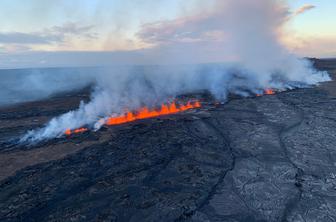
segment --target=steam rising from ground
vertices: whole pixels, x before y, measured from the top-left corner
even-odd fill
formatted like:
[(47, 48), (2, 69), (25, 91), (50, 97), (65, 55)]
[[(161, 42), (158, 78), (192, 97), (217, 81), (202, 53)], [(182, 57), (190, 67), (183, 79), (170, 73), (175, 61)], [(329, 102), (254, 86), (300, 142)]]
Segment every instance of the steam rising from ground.
[[(282, 46), (280, 39), (284, 25), (291, 16), (284, 1), (276, 0), (228, 0), (217, 2), (212, 11), (202, 15), (196, 14), (190, 17), (144, 25), (142, 29), (138, 34), (143, 41), (152, 43), (154, 47), (145, 53), (145, 59), (151, 60), (153, 64), (166, 63), (171, 65), (159, 66), (141, 66), (112, 68), (103, 70), (96, 77), (97, 84), (90, 102), (86, 104), (82, 103), (78, 110), (72, 111), (51, 120), (44, 128), (29, 132), (23, 137), (22, 141), (36, 141), (61, 136), (67, 128), (74, 129), (85, 125), (98, 129), (101, 125), (101, 119), (113, 115), (123, 113), (125, 109), (131, 110), (136, 109), (144, 105), (152, 107), (168, 100), (180, 94), (201, 90), (208, 90), (218, 99), (224, 101), (229, 93), (239, 94), (244, 96), (259, 93), (265, 88), (286, 89), (316, 84), (330, 79), (326, 73), (315, 71), (308, 60), (298, 59)], [(180, 62), (193, 63), (199, 62), (201, 57), (205, 61), (219, 61), (234, 60), (234, 63), (199, 65), (175, 65)]]

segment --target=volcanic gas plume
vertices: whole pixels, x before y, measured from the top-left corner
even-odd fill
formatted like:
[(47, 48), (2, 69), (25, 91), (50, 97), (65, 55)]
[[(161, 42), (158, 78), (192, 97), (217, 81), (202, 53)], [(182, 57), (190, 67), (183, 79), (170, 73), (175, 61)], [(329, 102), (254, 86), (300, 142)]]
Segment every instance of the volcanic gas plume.
[[(281, 42), (282, 31), (287, 21), (291, 18), (291, 14), (285, 1), (271, 0), (228, 0), (217, 1), (212, 11), (208, 11), (201, 14), (195, 12), (194, 16), (183, 17), (170, 21), (160, 21), (154, 24), (144, 25), (137, 35), (143, 42), (151, 42), (153, 46), (142, 54), (143, 60), (155, 64), (164, 64), (166, 65), (128, 66), (107, 68), (95, 73), (96, 79), (96, 86), (92, 93), (90, 102), (86, 103), (82, 102), (77, 110), (71, 111), (53, 119), (43, 128), (28, 132), (20, 141), (25, 142), (34, 142), (73, 133), (77, 130), (85, 131), (87, 127), (98, 130), (102, 125), (127, 122), (133, 120), (142, 119), (144, 113), (150, 117), (158, 115), (155, 107), (173, 100), (179, 95), (202, 90), (209, 91), (218, 101), (226, 101), (228, 93), (244, 96), (262, 94), (274, 94), (270, 89), (281, 90), (310, 86), (330, 79), (327, 73), (315, 71), (310, 61), (298, 58), (286, 49)], [(201, 61), (208, 63), (196, 65), (181, 65), (181, 63), (198, 64), (200, 57), (209, 59)], [(165, 112), (163, 106), (159, 112)], [(180, 111), (185, 109), (179, 106)], [(124, 110), (136, 111), (129, 112)]]

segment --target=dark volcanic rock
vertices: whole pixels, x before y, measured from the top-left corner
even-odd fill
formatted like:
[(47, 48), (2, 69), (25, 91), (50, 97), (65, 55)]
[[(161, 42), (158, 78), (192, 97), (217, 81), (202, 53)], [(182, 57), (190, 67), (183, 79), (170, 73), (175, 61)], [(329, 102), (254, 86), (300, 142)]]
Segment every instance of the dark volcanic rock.
[[(202, 109), (171, 116), (145, 120), (120, 126), (106, 128), (96, 133), (90, 132), (70, 138), (64, 138), (47, 144), (29, 148), (17, 146), (0, 154), (1, 165), (0, 176), (0, 221), (212, 221), (336, 221), (336, 109), (335, 82), (315, 88), (296, 90), (263, 97), (234, 99), (224, 105), (213, 106), (205, 102)], [(24, 122), (2, 127), (30, 128), (31, 121)], [(5, 137), (11, 136), (15, 132), (14, 128)], [(57, 154), (57, 149), (62, 150), (62, 155)], [(23, 158), (32, 159), (29, 163)], [(41, 119), (41, 124), (48, 119)]]

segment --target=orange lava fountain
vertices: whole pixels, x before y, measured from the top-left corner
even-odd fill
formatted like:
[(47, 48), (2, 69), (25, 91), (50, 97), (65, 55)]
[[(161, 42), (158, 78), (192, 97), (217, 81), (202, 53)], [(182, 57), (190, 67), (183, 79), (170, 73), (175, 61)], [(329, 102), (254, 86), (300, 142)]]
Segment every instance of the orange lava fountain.
[(124, 115), (115, 117), (111, 117), (107, 119), (106, 124), (107, 125), (117, 125), (137, 120), (151, 118), (166, 115), (173, 114), (195, 108), (197, 108), (201, 107), (201, 104), (197, 101), (193, 103), (189, 102), (185, 105), (181, 104), (182, 105), (177, 106), (175, 102), (170, 103), (172, 104), (165, 105), (167, 104), (162, 104), (160, 109), (156, 110), (157, 109), (150, 110), (146, 107), (141, 108), (140, 110), (134, 113), (132, 112), (126, 112)]
[[(145, 107), (142, 108), (135, 112), (131, 112), (129, 111), (122, 115), (114, 117), (110, 117), (106, 120), (104, 124), (109, 126), (114, 125), (124, 124), (125, 123), (134, 121), (144, 119), (173, 114), (177, 113), (196, 108), (200, 108), (201, 106), (200, 102), (199, 101), (191, 102), (189, 101), (186, 105), (180, 104), (177, 105), (175, 101), (169, 104), (162, 104), (160, 108), (158, 109), (154, 109), (150, 110), (149, 108)], [(86, 128), (80, 128), (75, 130), (67, 129), (63, 134), (68, 135), (82, 133), (88, 131), (88, 129)]]

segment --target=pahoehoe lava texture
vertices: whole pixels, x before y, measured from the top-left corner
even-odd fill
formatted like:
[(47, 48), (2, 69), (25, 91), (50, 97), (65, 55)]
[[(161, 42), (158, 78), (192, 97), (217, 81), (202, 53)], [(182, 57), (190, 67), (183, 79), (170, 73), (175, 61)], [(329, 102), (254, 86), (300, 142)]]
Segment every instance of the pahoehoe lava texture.
[[(175, 115), (145, 120), (119, 126), (105, 128), (98, 132), (88, 132), (68, 138), (57, 139), (35, 146), (11, 146), (3, 141), (0, 150), (0, 221), (217, 221), (336, 221), (336, 82), (330, 82), (315, 88), (301, 89), (262, 97), (233, 99), (224, 105), (214, 105), (209, 99), (205, 99), (203, 108)], [(36, 112), (26, 112), (22, 116), (22, 106), (0, 109), (1, 127), (0, 142), (12, 137), (25, 130), (42, 124), (51, 118), (50, 113), (55, 109), (55, 114), (78, 104), (80, 98), (74, 94), (66, 98), (25, 104), (26, 111), (31, 106), (35, 106)], [(10, 108), (11, 114), (6, 117)]]

